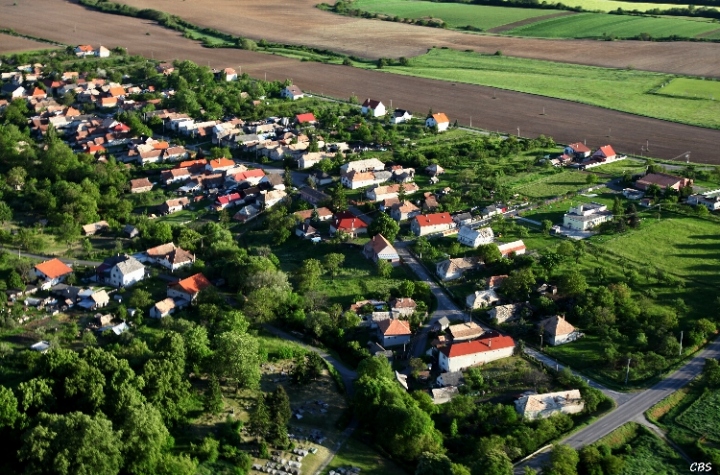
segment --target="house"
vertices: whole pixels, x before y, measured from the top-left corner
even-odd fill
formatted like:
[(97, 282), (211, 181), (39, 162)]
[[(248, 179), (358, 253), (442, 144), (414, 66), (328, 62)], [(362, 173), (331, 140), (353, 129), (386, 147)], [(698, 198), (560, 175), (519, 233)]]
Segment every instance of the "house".
[(364, 256), (376, 263), (381, 260), (391, 263), (393, 265), (400, 265), (400, 258), (397, 252), (390, 242), (385, 237), (380, 234), (374, 236), (365, 244), (363, 252)]
[(488, 290), (479, 290), (467, 296), (466, 300), (466, 304), (469, 309), (478, 309), (488, 307), (498, 302), (500, 299), (494, 289), (490, 289)]
[(388, 180), (392, 175), (388, 172), (381, 171), (376, 173), (371, 171), (365, 172), (361, 172), (353, 170), (347, 173), (343, 173), (341, 176), (341, 183), (348, 188), (355, 189), (366, 187), (381, 183)]
[(479, 258), (475, 257), (468, 258), (452, 258), (439, 262), (436, 266), (436, 273), (441, 280), (444, 281), (454, 280), (460, 278), (466, 271), (478, 268), (480, 264)]
[(417, 236), (422, 236), (430, 234), (439, 233), (448, 230), (453, 229), (455, 225), (454, 221), (449, 213), (435, 213), (431, 214), (423, 214), (415, 216), (411, 222), (411, 231)]
[(36, 265), (34, 268), (35, 275), (43, 282), (41, 286), (42, 290), (46, 290), (53, 286), (62, 282), (73, 272), (72, 268), (67, 265), (58, 259), (55, 258)]
[(502, 257), (509, 257), (517, 255), (522, 255), (526, 253), (526, 248), (524, 243), (522, 240), (518, 240), (513, 242), (497, 245)]
[(242, 222), (248, 221), (258, 215), (260, 211), (256, 206), (252, 205), (247, 205), (240, 209), (233, 217), (233, 219)]
[(105, 220), (85, 225), (82, 226), (83, 233), (87, 236), (90, 236), (110, 228), (109, 224)]
[(235, 192), (236, 193), (231, 193), (226, 195), (220, 196), (216, 199), (215, 206), (216, 204), (216, 209), (220, 210), (225, 209), (232, 206), (235, 206), (243, 202), (243, 200), (239, 193)]
[(445, 387), (452, 386), (457, 387), (465, 384), (465, 382), (463, 373), (460, 370), (455, 372), (445, 372), (438, 376), (436, 380), (437, 385), (441, 387)]
[(407, 195), (417, 192), (420, 188), (414, 183), (407, 183), (405, 184), (398, 184), (379, 186), (379, 185), (367, 191), (366, 195), (370, 200), (377, 201), (381, 201), (390, 198), (397, 198), (401, 190)]
[(322, 171), (317, 171), (310, 174), (310, 176), (315, 182), (316, 186), (322, 186), (326, 185), (331, 184), (335, 181), (334, 177), (326, 172)]
[(453, 216), (454, 221), (458, 227), (465, 226), (469, 226), (473, 220), (473, 215), (469, 212), (462, 212), (464, 213), (459, 213)]
[(202, 273), (197, 273), (185, 279), (183, 279), (169, 286), (167, 292), (168, 297), (183, 299), (189, 302), (191, 302), (195, 300), (200, 292), (201, 291), (211, 286), (211, 284)]
[(390, 309), (393, 314), (397, 314), (401, 316), (408, 316), (412, 315), (415, 311), (417, 307), (417, 303), (411, 298), (393, 298), (389, 303)]
[(314, 125), (317, 121), (313, 113), (303, 113), (301, 114), (297, 114), (295, 117), (295, 122), (297, 125), (301, 125), (305, 124), (310, 125)]
[(582, 203), (577, 206), (569, 208), (568, 213), (564, 214), (563, 221), (563, 226), (570, 229), (580, 231), (587, 231), (613, 219), (612, 213), (607, 210), (607, 206), (599, 203)]
[(25, 97), (28, 91), (22, 86), (13, 84), (4, 84), (2, 87), (2, 92), (7, 95), (13, 100)]
[(454, 343), (439, 349), (439, 366), (442, 371), (447, 372), (454, 372), (479, 364), (483, 364), (492, 361), (512, 356), (515, 348), (515, 342), (510, 336), (495, 336), (463, 342)]
[(500, 288), (502, 284), (509, 276), (507, 275), (494, 275), (496, 276), (492, 276), (488, 279), (487, 284), (488, 289), (496, 289)]
[(412, 334), (408, 321), (389, 319), (380, 321), (377, 323), (379, 336), (381, 340), (381, 344), (386, 348), (390, 346), (402, 345), (410, 342)]
[(476, 249), (478, 246), (492, 243), (494, 240), (494, 234), (491, 228), (487, 227), (478, 229), (473, 229), (468, 226), (462, 226), (458, 233), (458, 241), (459, 243)]
[(326, 207), (322, 207), (309, 210), (304, 210), (293, 213), (302, 221), (312, 220), (314, 215), (316, 215), (318, 221), (327, 221), (332, 219), (332, 211)]
[(449, 128), (450, 122), (446, 114), (442, 113), (435, 113), (428, 117), (425, 122), (426, 127), (431, 128), (437, 127), (437, 131), (440, 132), (446, 131)]
[(575, 389), (571, 390), (566, 390), (550, 393), (524, 395), (514, 402), (517, 411), (523, 419), (532, 420), (546, 418), (558, 413), (569, 414), (576, 414), (581, 412), (584, 408), (584, 402), (581, 395), (580, 390)]
[(316, 236), (318, 232), (316, 228), (312, 225), (311, 225), (309, 221), (306, 221), (296, 228), (295, 232), (296, 236), (306, 239), (312, 238)]
[(409, 111), (401, 109), (394, 109), (393, 115), (391, 119), (391, 123), (396, 124), (408, 122), (412, 119), (412, 115)]
[(363, 103), (361, 107), (361, 113), (364, 115), (369, 115), (373, 117), (381, 117), (385, 115), (386, 109), (382, 102), (368, 98)]
[(410, 201), (405, 200), (400, 203), (393, 204), (390, 208), (390, 216), (398, 222), (413, 218), (419, 214), (420, 214), (421, 210)]
[(272, 190), (270, 191), (260, 191), (259, 201), (262, 205), (264, 209), (268, 209), (274, 206), (279, 203), (286, 198), (287, 194), (284, 190)]
[(138, 260), (132, 256), (124, 255), (111, 257), (107, 259), (97, 268), (97, 272), (101, 275), (101, 280), (116, 287), (129, 287), (145, 278), (145, 266)]
[(656, 185), (662, 190), (669, 188), (679, 191), (682, 188), (694, 185), (693, 184), (693, 180), (686, 178), (663, 173), (649, 173), (635, 181), (635, 187), (646, 192), (651, 185)]
[(393, 181), (400, 183), (409, 183), (414, 181), (415, 173), (415, 168), (405, 168), (399, 165), (392, 168), (392, 177)]
[(189, 180), (193, 176), (187, 168), (175, 168), (177, 169), (165, 170), (161, 172), (161, 180), (165, 185), (169, 185), (176, 182), (180, 182)]
[(698, 206), (696, 205), (701, 205), (706, 207), (711, 211), (715, 211), (720, 209), (720, 190), (714, 190), (701, 194), (695, 194), (688, 197), (687, 202), (688, 204)]
[(78, 58), (79, 57), (94, 56), (95, 52), (94, 48), (90, 45), (78, 45), (78, 46), (74, 48), (74, 52)]
[(461, 323), (448, 326), (447, 330), (449, 332), (453, 342), (456, 342), (470, 340), (480, 337), (485, 333), (484, 329), (471, 320), (470, 322)]
[(46, 353), (49, 349), (51, 345), (48, 341), (40, 341), (30, 346), (30, 350), (37, 351), (41, 353)]
[(575, 142), (577, 143), (569, 144), (564, 150), (564, 154), (573, 157), (578, 161), (581, 161), (586, 158), (590, 156), (591, 151), (584, 143), (580, 142)]
[(574, 326), (567, 322), (563, 316), (556, 315), (541, 321), (539, 325), (548, 341), (546, 342), (552, 346), (555, 346), (574, 341), (583, 336), (583, 334), (577, 331)]
[(224, 81), (228, 82), (235, 81), (238, 79), (238, 75), (235, 69), (231, 68), (226, 68), (221, 72), (220, 76)]
[(440, 317), (442, 318), (438, 319), (436, 323), (432, 326), (431, 331), (437, 332), (441, 332), (446, 330), (450, 325), (450, 320), (446, 317)]
[(206, 166), (207, 170), (212, 173), (218, 173), (230, 170), (235, 167), (234, 161), (223, 157), (223, 158), (214, 159), (209, 161)]
[(158, 302), (150, 309), (149, 316), (153, 318), (162, 318), (172, 314), (176, 311), (180, 310), (188, 305), (190, 303), (188, 301), (181, 299), (175, 299), (168, 297)]
[(145, 254), (150, 262), (160, 265), (172, 271), (174, 271), (184, 266), (191, 265), (195, 262), (195, 256), (191, 253), (181, 248), (177, 247), (171, 242), (147, 250)]
[(148, 178), (142, 178), (130, 180), (130, 193), (142, 193), (147, 192), (152, 190), (153, 185)]
[(489, 218), (489, 217), (502, 214), (508, 210), (504, 205), (500, 204), (496, 204), (494, 205), (490, 205), (486, 207), (482, 210), (482, 214), (484, 218)]
[(300, 99), (304, 97), (304, 93), (302, 92), (300, 88), (294, 85), (290, 85), (282, 89), (280, 93), (281, 97), (286, 99), (295, 100)]
[(330, 234), (333, 235), (340, 231), (354, 238), (359, 234), (363, 234), (367, 233), (367, 224), (362, 220), (349, 211), (343, 211), (335, 214), (332, 222), (330, 226)]
[(643, 191), (640, 191), (633, 188), (624, 188), (622, 192), (623, 196), (630, 200), (637, 200), (642, 198), (645, 194)]
[(610, 145), (602, 146), (592, 154), (591, 159), (597, 159), (602, 162), (609, 160), (614, 160), (616, 157), (616, 153)]
[(300, 189), (300, 199), (309, 203), (314, 206), (317, 206), (321, 204), (330, 202), (331, 200), (329, 195), (327, 195), (321, 191), (306, 186)]
[(520, 319), (523, 315), (523, 310), (527, 307), (521, 303), (513, 303), (515, 304), (500, 305), (495, 307), (489, 311), (489, 317), (497, 324), (502, 324), (511, 322)]
[(121, 322), (120, 324), (114, 325), (110, 325), (99, 328), (97, 332), (102, 334), (103, 333), (111, 331), (113, 333), (117, 336), (119, 336), (130, 328), (126, 322)]
[[(305, 169), (310, 168), (324, 160), (331, 160), (335, 155), (330, 153), (324, 152), (306, 152), (298, 159), (297, 163), (299, 169)], [(321, 184), (316, 181), (317, 185), (322, 185)]]
[(140, 233), (139, 229), (132, 225), (128, 224), (123, 227), (123, 231), (127, 236), (127, 237), (131, 239), (138, 236)]
[(430, 176), (435, 177), (441, 174), (445, 174), (445, 169), (439, 165), (437, 164), (432, 164), (425, 168), (425, 170)]
[(189, 198), (183, 197), (180, 198), (168, 200), (159, 206), (159, 212), (162, 214), (169, 214), (174, 213), (180, 211), (190, 204)]
[(385, 169), (385, 164), (377, 158), (366, 159), (353, 161), (347, 163), (341, 166), (340, 169), (341, 173), (348, 173), (354, 171), (360, 172), (375, 171), (381, 171)]
[(232, 181), (237, 185), (241, 185), (245, 183), (251, 186), (257, 185), (265, 176), (265, 172), (261, 169), (253, 169), (251, 170), (246, 170), (228, 177), (228, 180)]
[(95, 49), (95, 55), (98, 57), (105, 58), (110, 56), (110, 50), (107, 48), (101, 45), (96, 51)]

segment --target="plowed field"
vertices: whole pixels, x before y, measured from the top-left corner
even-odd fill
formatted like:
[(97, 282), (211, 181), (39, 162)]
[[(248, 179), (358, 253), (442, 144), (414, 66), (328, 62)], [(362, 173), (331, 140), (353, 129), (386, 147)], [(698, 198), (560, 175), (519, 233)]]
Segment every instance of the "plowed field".
[[(355, 94), (360, 97), (372, 97), (423, 114), (429, 109), (446, 112), (451, 119), (467, 125), (472, 115), (472, 124), (477, 127), (513, 133), (520, 127), (521, 135), (532, 137), (542, 134), (553, 136), (558, 142), (567, 143), (582, 140), (593, 146), (612, 143), (617, 151), (639, 153), (641, 146), (649, 139), (652, 155), (661, 158), (671, 158), (690, 150), (693, 162), (720, 163), (717, 145), (720, 141), (720, 131), (700, 128), (640, 117), (565, 101), (477, 86), (402, 76), (310, 62), (301, 62), (281, 57), (231, 49), (206, 49), (176, 33), (138, 19), (88, 11), (76, 5), (58, 0), (22, 0), (16, 8), (6, 3), (0, 5), (0, 27), (11, 27), (21, 32), (70, 44), (101, 43), (110, 48), (119, 45), (128, 47), (131, 53), (167, 60), (181, 58), (216, 67), (235, 67), (256, 77), (277, 80), (289, 78), (304, 89), (342, 98)], [(41, 7), (46, 14), (41, 17), (34, 13)], [(53, 29), (47, 27), (48, 18), (52, 19)]]
[(50, 44), (27, 39), (22, 37), (4, 34), (0, 34), (0, 54), (5, 54), (36, 50), (52, 49), (54, 46)]

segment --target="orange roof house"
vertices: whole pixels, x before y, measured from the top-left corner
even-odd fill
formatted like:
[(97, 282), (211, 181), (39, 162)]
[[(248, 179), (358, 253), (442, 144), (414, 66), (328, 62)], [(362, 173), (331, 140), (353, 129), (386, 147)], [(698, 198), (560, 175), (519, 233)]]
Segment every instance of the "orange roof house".
[(58, 259), (55, 258), (36, 265), (34, 269), (38, 278), (46, 280), (42, 287), (45, 289), (62, 281), (63, 280), (74, 271), (67, 265)]
[(200, 291), (206, 289), (212, 285), (202, 273), (198, 273), (194, 275), (170, 285), (167, 291), (167, 296), (170, 297), (184, 299), (190, 301), (195, 300)]
[(108, 91), (109, 94), (113, 97), (118, 97), (123, 96), (127, 93), (126, 92), (124, 88), (120, 86), (116, 86), (118, 87), (111, 87)]
[(378, 321), (378, 328), (379, 336), (382, 340), (382, 345), (386, 347), (405, 344), (410, 341), (412, 334), (408, 321), (389, 319)]
[(304, 114), (300, 114), (296, 115), (296, 121), (298, 124), (309, 123), (311, 124), (316, 122), (316, 119), (313, 113), (302, 113)]

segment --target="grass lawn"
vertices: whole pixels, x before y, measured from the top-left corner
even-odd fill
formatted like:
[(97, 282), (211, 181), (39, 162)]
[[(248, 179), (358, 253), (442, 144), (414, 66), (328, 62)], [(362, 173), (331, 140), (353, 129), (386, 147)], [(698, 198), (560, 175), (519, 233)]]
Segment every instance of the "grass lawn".
[(717, 271), (720, 265), (720, 224), (694, 217), (668, 213), (663, 213), (661, 219), (657, 220), (656, 213), (652, 211), (652, 216), (645, 214), (640, 229), (619, 235), (592, 237), (593, 241), (602, 243), (603, 247), (618, 255), (643, 266), (651, 265), (683, 278), (699, 281), (706, 285), (720, 285), (720, 275)]
[(608, 164), (592, 168), (588, 171), (594, 173), (600, 173), (616, 177), (621, 177), (626, 172), (633, 174), (638, 174), (644, 172), (646, 168), (645, 162), (640, 160), (628, 158), (628, 159), (616, 161)]
[(558, 10), (530, 9), (464, 4), (458, 3), (440, 3), (424, 1), (404, 0), (357, 0), (351, 5), (355, 8), (369, 12), (412, 19), (438, 18), (443, 20), (449, 28), (461, 28), (467, 26), (471, 26), (477, 29), (486, 30), (527, 19), (562, 12)]
[(355, 437), (350, 437), (341, 448), (323, 473), (326, 474), (331, 470), (342, 468), (357, 467), (361, 469), (361, 474), (366, 475), (396, 475), (406, 473), (403, 469), (388, 459), (382, 456), (369, 446)]
[(720, 392), (714, 391), (707, 391), (675, 420), (697, 434), (701, 438), (720, 442)]
[(535, 209), (522, 213), (522, 217), (537, 221), (549, 220), (556, 224), (562, 224), (564, 214), (568, 211), (570, 207), (578, 205), (579, 203), (598, 202), (606, 205), (610, 208), (613, 205), (615, 197), (620, 197), (624, 202), (624, 196), (613, 193), (608, 189), (604, 187), (586, 195), (578, 195), (568, 199), (554, 203), (543, 205)]
[(586, 182), (587, 178), (587, 174), (583, 172), (566, 170), (558, 173), (554, 169), (548, 172), (534, 172), (508, 177), (504, 183), (510, 187), (513, 193), (517, 193), (526, 197), (531, 200), (547, 199), (559, 196), (585, 188), (589, 186)]
[(677, 97), (690, 98), (698, 98), (714, 100), (716, 98), (720, 99), (720, 81), (685, 78), (676, 78), (671, 81), (669, 85), (658, 89), (657, 94)]
[(506, 33), (511, 35), (550, 38), (599, 38), (605, 36), (613, 36), (619, 38), (632, 38), (642, 34), (648, 34), (655, 38), (661, 38), (673, 35), (686, 38), (692, 38), (698, 35), (718, 29), (718, 25), (707, 21), (694, 21), (690, 19), (671, 17), (660, 18), (654, 17), (623, 15), (611, 15), (599, 13), (583, 13), (575, 15), (551, 18), (515, 28)]
[[(627, 69), (614, 69), (575, 65), (502, 56), (489, 55), (445, 49), (432, 49), (426, 54), (413, 58), (409, 66), (390, 66), (382, 69), (392, 73), (489, 86), (569, 100), (655, 118), (713, 128), (720, 128), (720, 101), (696, 100), (647, 93), (674, 78), (672, 75)], [(616, 86), (622, 82), (622, 89)]]

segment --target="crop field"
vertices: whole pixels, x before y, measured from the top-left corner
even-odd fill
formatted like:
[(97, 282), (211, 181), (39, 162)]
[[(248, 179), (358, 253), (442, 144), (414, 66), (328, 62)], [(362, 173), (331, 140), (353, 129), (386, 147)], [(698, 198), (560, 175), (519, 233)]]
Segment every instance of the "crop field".
[(656, 93), (669, 96), (686, 98), (703, 99), (720, 100), (720, 81), (685, 78), (676, 78), (671, 81), (669, 85), (659, 88)]
[(532, 18), (545, 16), (562, 12), (558, 10), (530, 9), (463, 4), (457, 3), (442, 3), (407, 0), (394, 0), (390, 1), (378, 0), (356, 0), (353, 4), (354, 8), (370, 12), (413, 19), (432, 18), (442, 19), (450, 28), (460, 28), (466, 26), (486, 30)]
[(631, 38), (644, 33), (648, 34), (655, 38), (661, 38), (673, 35), (686, 38), (692, 38), (718, 29), (718, 24), (707, 21), (697, 21), (680, 18), (661, 18), (637, 16), (590, 13), (581, 13), (576, 15), (553, 18), (522, 26), (507, 32), (512, 35), (548, 38), (599, 38), (605, 36), (613, 36), (617, 38)]
[[(657, 220), (655, 211), (643, 214), (643, 221), (641, 229), (606, 239), (606, 235), (597, 237), (605, 248), (636, 263), (644, 265), (651, 262), (653, 266), (684, 278), (702, 281), (707, 285), (720, 285), (720, 276), (717, 272), (720, 261), (720, 224), (699, 218), (667, 213), (663, 213), (660, 220)], [(674, 236), (670, 241), (668, 236)], [(662, 260), (656, 257), (662, 255)]]
[(0, 54), (6, 54), (30, 51), (54, 49), (56, 47), (50, 44), (12, 35), (0, 33)]
[(677, 418), (677, 422), (694, 432), (699, 436), (716, 442), (720, 442), (720, 392), (714, 391), (707, 391)]
[(632, 2), (609, 0), (565, 0), (560, 3), (564, 3), (569, 6), (579, 6), (586, 10), (593, 11), (603, 11), (605, 12), (617, 10), (619, 8), (632, 11), (632, 10), (645, 11), (658, 8), (662, 10), (663, 9), (677, 8), (678, 4), (660, 3), (652, 3)]
[[(584, 103), (630, 113), (705, 127), (720, 128), (720, 101), (704, 100), (690, 101), (680, 98), (647, 93), (673, 77), (669, 75), (625, 69), (609, 69), (492, 55), (487, 55), (435, 48), (424, 55), (414, 58), (409, 66), (394, 66), (386, 68), (392, 72), (429, 78), (483, 85), (524, 92)], [(638, 144), (636, 152), (641, 151)], [(623, 87), (618, 87), (618, 83), (622, 83)]]

